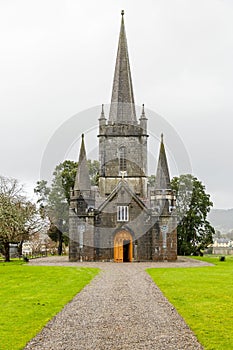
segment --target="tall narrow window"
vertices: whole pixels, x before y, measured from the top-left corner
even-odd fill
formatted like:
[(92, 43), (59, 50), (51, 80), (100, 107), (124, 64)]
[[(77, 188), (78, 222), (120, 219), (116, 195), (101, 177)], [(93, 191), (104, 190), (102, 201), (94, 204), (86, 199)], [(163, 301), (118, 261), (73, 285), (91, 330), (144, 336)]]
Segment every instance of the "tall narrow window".
[(128, 221), (129, 219), (128, 206), (117, 206), (117, 221)]
[(166, 225), (162, 225), (161, 229), (162, 233), (163, 244), (163, 248), (166, 249), (167, 247), (167, 240), (168, 226)]
[(126, 171), (126, 148), (123, 146), (119, 148), (119, 167), (120, 169), (118, 170), (122, 171)]

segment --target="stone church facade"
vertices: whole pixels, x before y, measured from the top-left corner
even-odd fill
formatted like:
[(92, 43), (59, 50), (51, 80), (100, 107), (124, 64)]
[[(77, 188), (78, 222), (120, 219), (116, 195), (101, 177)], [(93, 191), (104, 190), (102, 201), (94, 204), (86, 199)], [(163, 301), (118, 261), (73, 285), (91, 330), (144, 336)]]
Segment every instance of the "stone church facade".
[(169, 172), (164, 143), (162, 134), (154, 188), (148, 187), (147, 162), (147, 120), (143, 104), (141, 115), (138, 121), (136, 114), (124, 21), (124, 13), (122, 12), (121, 25), (109, 116), (105, 117), (103, 105), (99, 120), (99, 159), (100, 163), (98, 188), (91, 186), (88, 170), (84, 138), (83, 134), (80, 149), (78, 168), (74, 187), (71, 191), (70, 196), (69, 223), (69, 261), (108, 261), (123, 262), (177, 260), (177, 240), (175, 206), (175, 196), (171, 188)]

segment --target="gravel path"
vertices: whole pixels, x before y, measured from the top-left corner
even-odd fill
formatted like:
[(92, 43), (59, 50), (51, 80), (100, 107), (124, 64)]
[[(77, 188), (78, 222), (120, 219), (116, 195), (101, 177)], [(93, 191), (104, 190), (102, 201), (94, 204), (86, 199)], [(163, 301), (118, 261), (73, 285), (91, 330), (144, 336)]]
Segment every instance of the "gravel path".
[(167, 300), (145, 271), (147, 267), (175, 266), (180, 267), (206, 265), (187, 259), (173, 263), (126, 263), (122, 264), (108, 263), (70, 263), (63, 257), (50, 259), (38, 259), (29, 264), (40, 265), (94, 266), (102, 269), (101, 273), (87, 286), (68, 304), (63, 309), (57, 316), (53, 318), (41, 332), (26, 346), (24, 350), (87, 350), (91, 349), (102, 350), (127, 350), (152, 349), (167, 350), (171, 349), (178, 350), (203, 349), (184, 321), (178, 314), (174, 308)]

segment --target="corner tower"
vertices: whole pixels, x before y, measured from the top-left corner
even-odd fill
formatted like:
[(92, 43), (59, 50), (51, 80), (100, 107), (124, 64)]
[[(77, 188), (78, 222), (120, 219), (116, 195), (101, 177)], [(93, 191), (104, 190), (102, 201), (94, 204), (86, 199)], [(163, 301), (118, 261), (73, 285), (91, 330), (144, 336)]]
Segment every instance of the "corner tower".
[(136, 113), (133, 90), (127, 43), (124, 20), (124, 11), (121, 12), (121, 24), (113, 84), (110, 110), (108, 119), (106, 119), (103, 108), (99, 120), (99, 150), (100, 170), (99, 187), (101, 196), (104, 197), (108, 196), (118, 184), (123, 177), (133, 192), (142, 198), (146, 198), (147, 194), (147, 122), (143, 106), (140, 121), (137, 120)]
[(159, 156), (156, 174), (155, 188), (151, 192), (151, 201), (152, 215), (157, 223), (157, 227), (158, 231), (157, 241), (155, 245), (155, 260), (166, 260), (171, 261), (176, 260), (177, 256), (177, 230), (176, 232), (177, 222), (175, 209), (176, 207), (176, 198), (171, 186), (169, 171), (165, 148), (162, 133), (161, 138)]
[(84, 134), (82, 134), (78, 165), (74, 186), (70, 192), (69, 222), (69, 261), (82, 261), (87, 255), (89, 260), (94, 260), (94, 207), (95, 205), (94, 194), (91, 188), (91, 184), (89, 174), (84, 139)]

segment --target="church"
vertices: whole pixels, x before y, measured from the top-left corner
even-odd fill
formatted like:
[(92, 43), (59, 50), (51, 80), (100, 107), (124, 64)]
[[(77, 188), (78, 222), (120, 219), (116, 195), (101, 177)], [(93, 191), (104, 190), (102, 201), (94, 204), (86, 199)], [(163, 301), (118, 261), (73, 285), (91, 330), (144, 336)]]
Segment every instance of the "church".
[(148, 154), (147, 147), (148, 138), (147, 119), (143, 104), (140, 117), (137, 117), (136, 112), (124, 20), (124, 10), (121, 14), (121, 24), (109, 115), (105, 115), (104, 106), (100, 112), (98, 137), (100, 170), (98, 186), (91, 186), (87, 162), (84, 135), (82, 135), (77, 172), (74, 186), (70, 192), (69, 225), (69, 261), (109, 261), (120, 262), (163, 261), (173, 261), (177, 259), (177, 238), (175, 204), (176, 199), (171, 187), (169, 171), (163, 134), (161, 138), (158, 163), (153, 166), (156, 171), (155, 183), (152, 188), (148, 184), (147, 161)]

